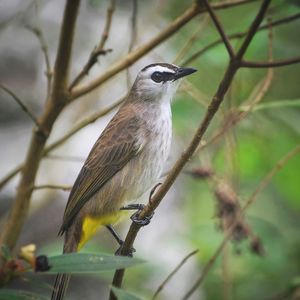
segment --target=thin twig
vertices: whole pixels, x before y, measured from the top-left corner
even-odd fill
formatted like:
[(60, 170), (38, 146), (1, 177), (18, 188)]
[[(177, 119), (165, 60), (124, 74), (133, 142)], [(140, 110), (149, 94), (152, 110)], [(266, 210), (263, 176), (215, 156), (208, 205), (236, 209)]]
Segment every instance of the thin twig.
[[(255, 89), (249, 97), (251, 101), (248, 105), (243, 104), (234, 111), (229, 113), (227, 117), (225, 117), (225, 121), (223, 125), (217, 132), (213, 134), (211, 138), (206, 142), (200, 145), (197, 150), (197, 154), (205, 148), (212, 143), (216, 142), (219, 138), (231, 128), (237, 124), (245, 118), (249, 113), (253, 111), (256, 105), (261, 102), (271, 85), (273, 78), (274, 73), (272, 68), (268, 68), (267, 74), (263, 81), (259, 85), (259, 89), (257, 90)], [(272, 21), (268, 20), (269, 31), (268, 36), (268, 60), (270, 63), (273, 59), (272, 42)]]
[(42, 31), (41, 28), (29, 26), (29, 25), (25, 27), (34, 34), (37, 38), (39, 42), (43, 53), (46, 66), (46, 70), (45, 74), (47, 79), (47, 98), (49, 97), (50, 93), (52, 77), (53, 73), (51, 67), (48, 51), (48, 47)]
[(241, 67), (252, 68), (270, 68), (281, 67), (300, 63), (300, 56), (298, 57), (290, 58), (288, 59), (270, 62), (264, 62), (246, 61), (244, 60), (242, 63)]
[(71, 190), (72, 186), (68, 185), (56, 185), (50, 184), (46, 184), (44, 185), (40, 185), (34, 186), (33, 190), (49, 189), (54, 189), (58, 190), (69, 191)]
[(261, 23), (263, 19), (268, 7), (270, 4), (272, 0), (264, 0), (262, 3), (260, 10), (256, 17), (252, 23), (244, 40), (239, 50), (236, 55), (236, 60), (241, 60), (248, 48), (251, 42)]
[(105, 55), (113, 50), (109, 49), (104, 50), (104, 47), (109, 35), (110, 29), (111, 27), (113, 14), (115, 10), (115, 0), (110, 0), (110, 3), (107, 9), (106, 16), (106, 20), (103, 32), (101, 38), (101, 39), (98, 45), (91, 53), (87, 62), (84, 66), (82, 70), (80, 72), (74, 79), (70, 85), (69, 88), (70, 91), (88, 74), (90, 70), (98, 60), (99, 55)]
[(46, 154), (44, 158), (47, 159), (59, 160), (71, 162), (82, 163), (86, 160), (85, 159), (84, 157), (74, 156), (59, 155), (55, 154), (48, 154), (47, 156)]
[(2, 84), (0, 84), (0, 88), (3, 90), (13, 98), (21, 108), (30, 118), (35, 124), (38, 128), (39, 127), (39, 123), (38, 120), (33, 113), (13, 91), (7, 87)]
[(66, 133), (60, 138), (45, 148), (44, 153), (43, 151), (43, 156), (47, 155), (50, 152), (65, 142), (72, 136), (79, 131), (88, 125), (92, 124), (93, 123), (97, 120), (110, 112), (117, 107), (124, 101), (125, 97), (122, 97), (114, 103), (108, 107), (92, 114), (84, 119), (75, 126), (69, 131)]
[[(137, 48), (106, 70), (104, 74), (100, 75), (96, 78), (88, 83), (81, 86), (74, 87), (71, 94), (69, 99), (71, 101), (88, 93), (114, 76), (131, 65), (158, 45), (170, 37), (174, 34), (187, 23), (191, 20), (197, 15), (206, 11), (205, 9), (200, 7), (195, 3), (181, 15), (172, 22), (163, 30), (159, 34), (143, 45)], [(234, 0), (230, 1), (225, 1), (219, 2), (211, 6), (216, 10), (221, 9), (225, 9), (240, 5), (242, 5), (257, 1), (258, 0)]]
[(160, 285), (157, 289), (152, 298), (152, 300), (156, 299), (158, 295), (164, 288), (167, 284), (172, 278), (181, 268), (187, 261), (190, 258), (199, 252), (199, 251), (200, 250), (196, 249), (183, 258), (182, 260), (176, 267), (166, 278)]
[[(137, 0), (132, 0), (132, 8), (131, 27), (131, 34), (129, 46), (128, 51), (128, 53), (132, 52), (135, 42), (136, 44), (137, 34), (137, 20), (138, 8), (138, 4)], [(128, 89), (129, 89), (131, 85), (130, 79), (129, 66), (126, 70), (127, 85)]]
[[(189, 64), (201, 56), (209, 50), (220, 44), (222, 44), (222, 39), (218, 39), (204, 47), (193, 54), (182, 62), (183, 63), (180, 64), (184, 66)], [(276, 20), (269, 24), (273, 27), (277, 26), (291, 22), (300, 18), (300, 13), (298, 13), (293, 15)], [(244, 37), (249, 32), (247, 31), (243, 31), (245, 32), (240, 32), (227, 35), (229, 39), (238, 39)], [(258, 32), (263, 30), (268, 29), (268, 24), (264, 25), (263, 25), (258, 28)]]
[(233, 48), (224, 30), (222, 25), (221, 25), (219, 20), (218, 18), (211, 7), (211, 6), (207, 0), (200, 0), (201, 3), (202, 1), (205, 7), (206, 7), (208, 12), (216, 27), (221, 37), (222, 41), (225, 46), (230, 57), (231, 59), (236, 56), (235, 55)]
[[(48, 153), (49, 153), (61, 145), (65, 142), (71, 137), (79, 131), (90, 124), (95, 122), (98, 119), (107, 114), (117, 107), (118, 106), (124, 101), (125, 97), (123, 97), (108, 107), (92, 114), (73, 127), (71, 130), (66, 133), (60, 138), (48, 146), (46, 146), (43, 153), (43, 157), (48, 155)], [(24, 166), (24, 162), (23, 164), (18, 165), (3, 178), (0, 181), (0, 190), (16, 175), (21, 171)]]
[[(255, 190), (248, 199), (245, 204), (242, 208), (240, 213), (242, 217), (248, 208), (256, 199), (258, 195), (269, 183), (274, 175), (284, 167), (286, 163), (300, 152), (300, 145), (298, 145), (280, 159), (267, 175), (261, 180), (259, 184)], [(185, 295), (181, 300), (187, 300), (195, 291), (201, 284), (211, 269), (214, 263), (223, 250), (228, 241), (230, 240), (234, 229), (237, 224), (238, 219), (237, 217), (236, 221), (228, 229), (227, 233), (221, 243), (207, 263), (203, 269), (200, 277), (196, 281), (189, 291)]]

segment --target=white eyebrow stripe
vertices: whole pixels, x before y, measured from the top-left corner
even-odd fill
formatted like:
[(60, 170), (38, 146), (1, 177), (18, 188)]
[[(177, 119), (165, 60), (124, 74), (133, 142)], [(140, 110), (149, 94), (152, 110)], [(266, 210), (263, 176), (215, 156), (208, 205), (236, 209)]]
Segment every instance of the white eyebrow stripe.
[(157, 66), (150, 67), (146, 70), (150, 73), (153, 73), (157, 71), (158, 72), (166, 72), (170, 73), (175, 74), (175, 71), (169, 68), (157, 65)]

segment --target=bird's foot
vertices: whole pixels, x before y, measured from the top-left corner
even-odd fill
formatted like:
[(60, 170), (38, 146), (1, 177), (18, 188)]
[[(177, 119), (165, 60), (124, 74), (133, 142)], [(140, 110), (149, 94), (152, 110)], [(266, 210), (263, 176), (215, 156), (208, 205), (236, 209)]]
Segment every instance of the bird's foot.
[(142, 219), (139, 218), (139, 213), (140, 215), (141, 210), (139, 210), (133, 214), (130, 218), (134, 223), (141, 226), (145, 226), (149, 224), (154, 214), (154, 212), (149, 216), (147, 216)]
[(139, 215), (144, 208), (146, 206), (143, 204), (130, 204), (128, 205), (119, 209), (124, 210), (137, 210), (130, 218), (134, 223), (141, 226), (145, 226), (149, 224), (154, 214), (154, 212), (149, 216), (147, 216), (142, 219), (139, 218)]
[(136, 252), (135, 248), (131, 247), (129, 251), (126, 253), (125, 254), (122, 252), (124, 243), (124, 241), (120, 246), (115, 253), (115, 256), (124, 256), (133, 257), (133, 253)]

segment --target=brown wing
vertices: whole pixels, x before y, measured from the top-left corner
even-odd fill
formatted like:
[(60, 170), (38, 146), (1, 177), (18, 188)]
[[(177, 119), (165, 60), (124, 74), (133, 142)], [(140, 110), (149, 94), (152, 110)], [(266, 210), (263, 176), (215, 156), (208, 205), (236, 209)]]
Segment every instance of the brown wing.
[(136, 138), (136, 134), (138, 129), (138, 122), (136, 117), (129, 118), (120, 111), (112, 120), (106, 128), (93, 147), (72, 188), (64, 214), (63, 223), (60, 229), (60, 234), (63, 234), (73, 222), (74, 218), (83, 206), (95, 193), (101, 189), (106, 182), (110, 179), (130, 161), (135, 156), (141, 151), (143, 145), (139, 144)]

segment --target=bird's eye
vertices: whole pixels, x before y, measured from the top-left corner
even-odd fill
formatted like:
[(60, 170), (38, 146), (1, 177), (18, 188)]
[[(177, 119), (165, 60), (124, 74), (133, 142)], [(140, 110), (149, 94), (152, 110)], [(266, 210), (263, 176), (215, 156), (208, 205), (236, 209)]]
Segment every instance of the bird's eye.
[(159, 83), (159, 82), (163, 81), (163, 74), (159, 72), (155, 72), (151, 75), (151, 79), (155, 82)]

